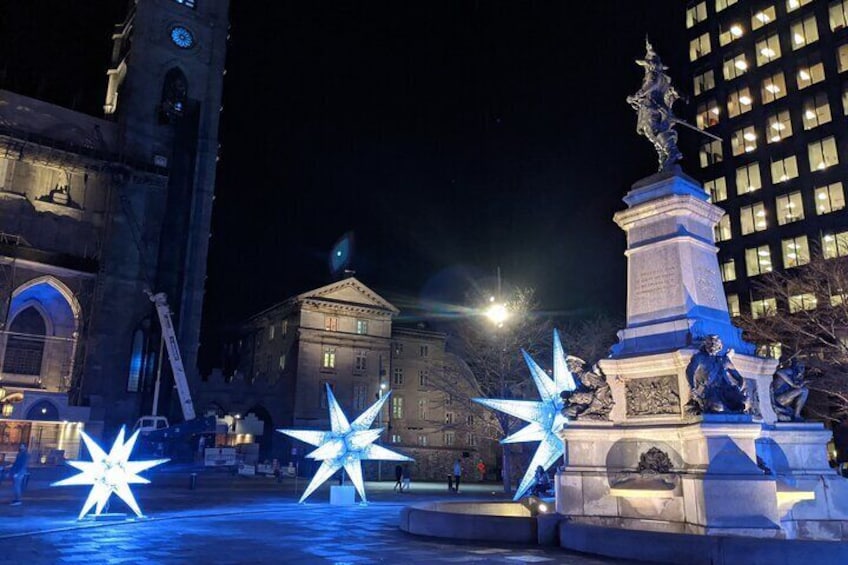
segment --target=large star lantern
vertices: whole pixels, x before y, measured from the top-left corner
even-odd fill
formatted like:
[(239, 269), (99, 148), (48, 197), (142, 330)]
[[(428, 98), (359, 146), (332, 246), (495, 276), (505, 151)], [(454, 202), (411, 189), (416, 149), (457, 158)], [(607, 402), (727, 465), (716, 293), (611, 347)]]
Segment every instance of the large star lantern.
[(54, 483), (50, 486), (93, 485), (77, 519), (81, 519), (94, 507), (94, 516), (99, 516), (112, 494), (116, 494), (141, 518), (142, 513), (129, 487), (130, 484), (146, 484), (151, 482), (137, 474), (167, 461), (170, 459), (163, 459), (140, 461), (128, 461), (138, 436), (138, 430), (124, 443), (125, 431), (122, 427), (109, 453), (105, 453), (96, 442), (84, 432), (80, 432), (93, 461), (69, 461), (68, 464), (82, 472), (74, 476)]
[(563, 401), (560, 395), (561, 391), (572, 391), (576, 389), (576, 384), (572, 375), (568, 369), (565, 355), (558, 332), (554, 329), (553, 340), (553, 379), (533, 359), (526, 351), (521, 350), (542, 401), (476, 398), (475, 402), (518, 418), (529, 424), (500, 441), (505, 444), (539, 441), (539, 445), (517, 489), (514, 500), (520, 499), (534, 483), (535, 469), (541, 465), (547, 471), (563, 453), (563, 445), (557, 433), (568, 420), (562, 415)]
[(318, 448), (307, 454), (308, 458), (322, 461), (321, 465), (298, 502), (303, 502), (311, 493), (340, 469), (344, 468), (354, 485), (363, 503), (367, 503), (361, 469), (361, 460), (413, 461), (411, 458), (374, 444), (381, 434), (384, 428), (369, 429), (391, 392), (383, 396), (350, 424), (334, 396), (331, 388), (328, 384), (326, 392), (329, 408), (331, 431), (319, 431), (282, 429), (276, 430)]

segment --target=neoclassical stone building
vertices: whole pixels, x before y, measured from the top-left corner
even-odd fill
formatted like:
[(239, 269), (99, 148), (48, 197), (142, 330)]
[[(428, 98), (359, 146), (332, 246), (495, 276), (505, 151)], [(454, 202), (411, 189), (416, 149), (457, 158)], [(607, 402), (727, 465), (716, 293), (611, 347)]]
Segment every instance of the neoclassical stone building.
[[(199, 385), (197, 407), (222, 414), (254, 414), (266, 423), (260, 442), (262, 456), (302, 462), (308, 447), (274, 431), (284, 427), (329, 429), (326, 386), (331, 386), (337, 399), (351, 419), (389, 391), (392, 395), (375, 425), (385, 428), (382, 441), (416, 458), (416, 477), (443, 479), (453, 459), (462, 458), (469, 473), (481, 457), (491, 469), (495, 463), (493, 442), (484, 440), (478, 429), (486, 411), (460, 407), (441, 383), (445, 364), (460, 362), (446, 351), (446, 334), (421, 328), (394, 325), (399, 310), (353, 276), (291, 298), (253, 316), (234, 331), (226, 352), (227, 366)], [(379, 471), (377, 465), (369, 465), (366, 471), (373, 478)], [(382, 473), (389, 477), (393, 471), (387, 463)]]

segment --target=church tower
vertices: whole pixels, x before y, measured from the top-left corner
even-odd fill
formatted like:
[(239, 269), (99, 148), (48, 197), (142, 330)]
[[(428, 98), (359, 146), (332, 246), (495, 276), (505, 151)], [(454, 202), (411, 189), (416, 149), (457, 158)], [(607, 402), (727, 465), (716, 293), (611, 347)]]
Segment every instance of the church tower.
[[(165, 292), (172, 310), (182, 357), (190, 380), (197, 377), (197, 359), (217, 158), (219, 120), (228, 30), (228, 0), (131, 0), (126, 20), (115, 27), (104, 109), (105, 117), (116, 123), (122, 154), (147, 163), (167, 176), (164, 191), (136, 185), (131, 178), (122, 179), (123, 187), (119, 189), (120, 212), (128, 224), (115, 226), (117, 231), (128, 229), (138, 251), (135, 262), (120, 243), (107, 250), (105, 261), (113, 275), (135, 269), (139, 283), (154, 293)], [(154, 316), (145, 322), (145, 358), (158, 351), (157, 321)], [(121, 281), (114, 280), (112, 290), (102, 293), (105, 311), (120, 307)], [(168, 380), (163, 380), (161, 410), (166, 413), (171, 387)], [(169, 365), (164, 363), (163, 375), (168, 373)], [(93, 381), (101, 383), (105, 375)]]

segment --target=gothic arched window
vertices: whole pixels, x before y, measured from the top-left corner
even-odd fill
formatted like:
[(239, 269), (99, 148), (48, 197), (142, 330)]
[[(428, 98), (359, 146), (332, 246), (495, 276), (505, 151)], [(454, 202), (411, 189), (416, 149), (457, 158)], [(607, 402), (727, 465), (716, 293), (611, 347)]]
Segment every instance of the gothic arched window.
[(46, 334), (46, 323), (40, 312), (30, 305), (19, 313), (13, 320), (9, 328), (3, 367), (3, 373), (26, 375), (40, 375), (45, 344)]
[(188, 98), (188, 82), (184, 73), (179, 68), (172, 68), (165, 76), (163, 83), (162, 97), (160, 107), (160, 120), (164, 123), (171, 123), (183, 116)]

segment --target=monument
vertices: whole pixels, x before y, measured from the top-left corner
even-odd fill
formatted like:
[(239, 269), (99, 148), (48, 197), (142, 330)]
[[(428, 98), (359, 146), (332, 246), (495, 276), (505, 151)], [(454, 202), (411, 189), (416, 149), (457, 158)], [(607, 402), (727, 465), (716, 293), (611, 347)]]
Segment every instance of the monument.
[(759, 357), (731, 323), (716, 256), (713, 228), (725, 212), (709, 202), (703, 187), (680, 170), (675, 125), (689, 126), (676, 118), (671, 108), (678, 97), (658, 55), (648, 42), (645, 58), (636, 62), (645, 69), (642, 87), (627, 101), (637, 112), (637, 132), (650, 140), (659, 155), (659, 172), (634, 184), (623, 200), (628, 208), (615, 214), (614, 220), (627, 234), (627, 321), (609, 358), (599, 361), (596, 381), (609, 387), (603, 409), (587, 419), (568, 398), (563, 411), (570, 421), (559, 433), (564, 445), (564, 464), (556, 478), (556, 511), (574, 522), (611, 527), (699, 534), (829, 540), (848, 539), (848, 482), (829, 467), (825, 448), (831, 434), (821, 424), (799, 421), (806, 394), (801, 367), (778, 370), (776, 359)]

